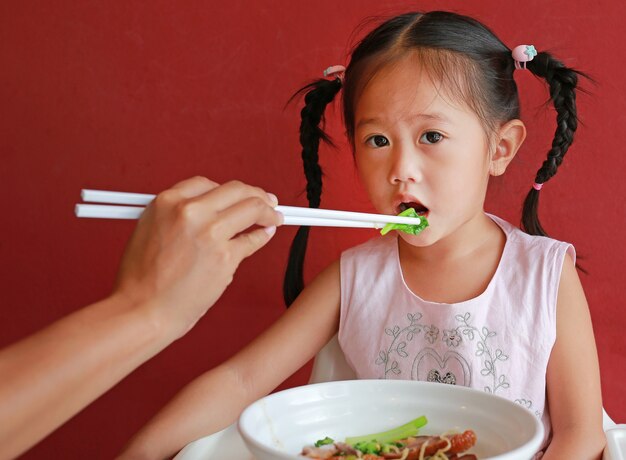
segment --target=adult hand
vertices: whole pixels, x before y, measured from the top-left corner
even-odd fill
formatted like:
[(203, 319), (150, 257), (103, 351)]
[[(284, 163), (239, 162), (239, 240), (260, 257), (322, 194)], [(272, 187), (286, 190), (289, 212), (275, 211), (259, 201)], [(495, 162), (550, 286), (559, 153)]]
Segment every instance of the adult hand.
[[(115, 293), (130, 299), (135, 304), (149, 306), (177, 337), (186, 333), (219, 297), (230, 283), (240, 262), (266, 244), (282, 221), (282, 215), (272, 208), (277, 205), (276, 197), (258, 188), (235, 181), (220, 185), (203, 177), (196, 177), (184, 181), (163, 192), (147, 207), (127, 248), (121, 266)], [(264, 227), (241, 233), (255, 224)]]
[[(230, 282), (239, 263), (266, 243), (281, 222), (282, 216), (273, 210), (276, 199), (258, 188), (234, 182), (219, 186), (205, 178), (196, 177), (182, 182), (159, 195), (142, 216), (125, 252), (114, 292), (108, 297), (68, 315), (42, 330), (0, 351), (0, 450), (0, 458), (14, 458), (35, 444), (189, 329), (219, 297)], [(241, 234), (254, 224), (264, 227)]]

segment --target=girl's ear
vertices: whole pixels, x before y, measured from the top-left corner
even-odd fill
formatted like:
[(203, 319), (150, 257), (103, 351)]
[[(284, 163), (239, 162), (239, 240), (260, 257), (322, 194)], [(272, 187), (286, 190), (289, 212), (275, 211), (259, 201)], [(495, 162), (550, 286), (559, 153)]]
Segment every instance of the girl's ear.
[(509, 121), (501, 126), (498, 133), (495, 151), (490, 161), (489, 173), (493, 176), (498, 176), (504, 173), (526, 137), (526, 129), (524, 123), (518, 119), (514, 119)]

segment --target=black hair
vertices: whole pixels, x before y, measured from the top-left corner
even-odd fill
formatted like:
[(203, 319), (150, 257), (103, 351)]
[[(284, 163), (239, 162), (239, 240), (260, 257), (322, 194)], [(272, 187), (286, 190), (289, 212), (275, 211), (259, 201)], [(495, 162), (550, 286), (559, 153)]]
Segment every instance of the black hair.
[[(555, 175), (565, 155), (573, 141), (575, 132), (578, 126), (578, 117), (576, 105), (576, 90), (578, 83), (578, 75), (586, 76), (578, 71), (568, 68), (562, 63), (547, 53), (539, 53), (534, 59), (527, 63), (527, 68), (534, 74), (545, 79), (549, 86), (550, 96), (557, 113), (557, 126), (552, 143), (546, 159), (536, 174), (535, 183), (542, 184), (546, 182)], [(521, 228), (529, 234), (547, 236), (538, 218), (538, 206), (540, 192), (533, 187), (528, 193), (523, 206)]]
[[(426, 13), (412, 12), (394, 17), (382, 23), (363, 38), (352, 51), (344, 79), (319, 79), (301, 89), (297, 94), (305, 93), (305, 105), (301, 112), (300, 138), (305, 175), (307, 179), (307, 196), (310, 207), (319, 207), (322, 189), (322, 172), (318, 162), (319, 141), (331, 142), (323, 129), (325, 109), (343, 86), (343, 115), (347, 136), (354, 150), (355, 109), (358, 98), (366, 85), (381, 68), (400, 59), (410, 53), (416, 53), (423, 70), (440, 82), (449, 95), (465, 103), (479, 116), (487, 132), (494, 132), (500, 124), (520, 117), (519, 95), (513, 75), (515, 68), (512, 52), (489, 28), (471, 17), (444, 11), (434, 11)], [(525, 66), (535, 75), (546, 80), (550, 90), (550, 96), (557, 113), (557, 126), (553, 142), (546, 159), (536, 175), (535, 183), (544, 183), (554, 176), (572, 142), (578, 123), (575, 100), (579, 71), (567, 67), (547, 52), (540, 52)], [(303, 267), (309, 231), (309, 227), (301, 227), (293, 240), (283, 287), (284, 299), (288, 307), (304, 288)], [(520, 228), (529, 234), (547, 236), (539, 220), (537, 210), (540, 192), (531, 187), (524, 203)]]
[[(302, 88), (294, 96), (305, 93), (305, 106), (301, 109), (300, 141), (302, 148), (301, 155), (307, 182), (306, 189), (309, 208), (319, 208), (322, 190), (322, 170), (319, 164), (318, 152), (321, 139), (332, 145), (332, 141), (323, 130), (324, 112), (327, 104), (331, 102), (342, 87), (341, 78), (335, 78), (334, 80), (320, 79)], [(303, 273), (303, 267), (310, 226), (301, 226), (298, 230), (291, 245), (283, 290), (284, 300), (288, 307), (304, 288)]]

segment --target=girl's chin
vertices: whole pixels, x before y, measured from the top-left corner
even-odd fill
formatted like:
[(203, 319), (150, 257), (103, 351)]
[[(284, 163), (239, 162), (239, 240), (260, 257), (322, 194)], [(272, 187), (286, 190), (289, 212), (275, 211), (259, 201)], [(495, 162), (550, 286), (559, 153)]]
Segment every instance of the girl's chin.
[(413, 235), (400, 231), (396, 231), (400, 238), (410, 245), (418, 247), (424, 247), (428, 246), (432, 243), (428, 237), (428, 228), (427, 228), (417, 235)]

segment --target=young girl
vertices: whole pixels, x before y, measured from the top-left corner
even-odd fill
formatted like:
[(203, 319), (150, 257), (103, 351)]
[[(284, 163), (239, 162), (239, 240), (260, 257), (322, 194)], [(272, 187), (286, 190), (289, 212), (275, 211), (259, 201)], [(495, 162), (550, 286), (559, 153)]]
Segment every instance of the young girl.
[[(544, 424), (547, 433), (542, 447), (543, 459), (600, 458), (604, 443), (598, 363), (588, 307), (576, 270), (573, 246), (546, 237), (537, 217), (537, 204), (542, 185), (555, 175), (578, 127), (575, 100), (577, 74), (550, 55), (526, 45), (510, 50), (488, 28), (471, 18), (447, 12), (408, 13), (388, 20), (366, 36), (354, 50), (346, 71), (307, 85), (301, 132), (309, 205), (320, 206), (321, 172), (316, 160), (319, 142), (326, 137), (319, 126), (326, 106), (342, 91), (344, 119), (362, 181), (377, 212), (394, 215), (411, 206), (431, 224), (420, 235), (390, 234), (349, 250), (306, 287), (279, 321), (237, 355), (192, 382), (137, 435), (126, 452), (127, 458), (162, 458), (173, 454), (187, 443), (228, 426), (247, 404), (267, 394), (310, 359), (337, 333), (347, 360), (359, 378), (416, 379), (468, 386), (509, 398), (530, 409)], [(525, 203), (522, 220), (524, 232), (483, 210), (489, 176), (502, 175), (525, 139), (526, 129), (519, 117), (518, 91), (513, 76), (516, 71), (528, 71), (546, 80), (557, 115), (557, 130), (548, 156), (537, 173)], [(301, 270), (308, 229), (302, 228), (293, 245), (285, 294), (289, 304), (301, 290)]]

